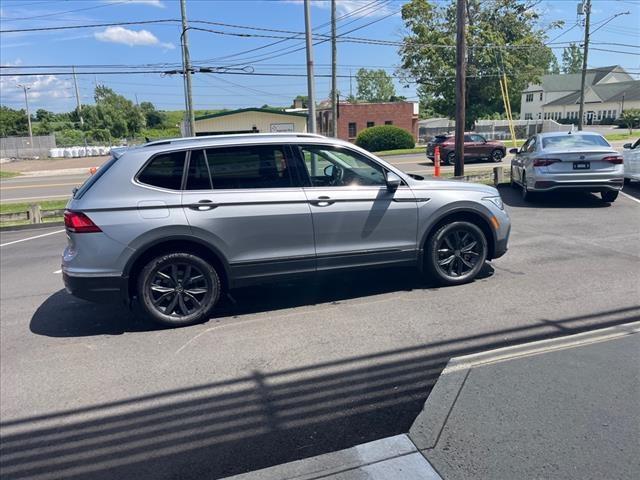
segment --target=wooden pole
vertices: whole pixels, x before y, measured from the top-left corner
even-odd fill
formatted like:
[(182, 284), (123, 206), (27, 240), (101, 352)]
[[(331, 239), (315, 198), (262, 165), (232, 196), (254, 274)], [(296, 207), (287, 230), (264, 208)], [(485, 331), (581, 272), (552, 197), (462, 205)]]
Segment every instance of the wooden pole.
[(466, 6), (466, 0), (457, 0), (457, 10), (456, 25), (457, 29), (456, 40), (456, 119), (455, 142), (455, 159), (454, 176), (459, 177), (464, 176), (464, 143), (465, 121), (465, 102), (466, 96), (465, 92), (466, 58), (465, 20)]

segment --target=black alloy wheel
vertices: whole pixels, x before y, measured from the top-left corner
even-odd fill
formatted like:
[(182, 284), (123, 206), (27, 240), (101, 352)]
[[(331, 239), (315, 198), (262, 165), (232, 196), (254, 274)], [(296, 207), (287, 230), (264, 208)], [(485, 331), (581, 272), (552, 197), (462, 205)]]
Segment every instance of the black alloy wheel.
[(450, 152), (444, 157), (444, 161), (443, 162), (445, 166), (450, 166), (455, 164), (455, 152)]
[(220, 295), (220, 284), (219, 277), (214, 267), (201, 258), (189, 253), (173, 253), (153, 259), (143, 270), (140, 275), (138, 291), (142, 306), (148, 315), (154, 320), (163, 324), (173, 326), (183, 326), (206, 320)]
[(481, 270), (488, 255), (488, 248), (485, 236), (481, 229), (473, 223), (465, 221), (456, 221), (443, 226), (429, 239), (425, 259), (427, 268), (442, 284), (453, 285), (463, 283), (473, 280)]
[(500, 163), (504, 157), (504, 155), (503, 151), (499, 149), (496, 149), (492, 151), (491, 156), (492, 161), (497, 162), (495, 163)]

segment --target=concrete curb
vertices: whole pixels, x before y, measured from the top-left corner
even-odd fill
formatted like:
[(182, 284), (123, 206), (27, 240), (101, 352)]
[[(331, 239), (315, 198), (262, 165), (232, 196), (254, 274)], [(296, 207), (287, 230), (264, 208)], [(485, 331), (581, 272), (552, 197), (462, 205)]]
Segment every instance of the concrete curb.
[(86, 174), (88, 177), (90, 174), (90, 169), (95, 167), (80, 167), (76, 168), (72, 168), (55, 170), (45, 170), (26, 172), (20, 172), (19, 178), (39, 177), (56, 176), (75, 175), (79, 175)]
[(623, 337), (628, 335), (640, 333), (640, 322), (634, 322), (558, 338), (538, 341), (510, 347), (506, 347), (450, 359), (447, 365), (439, 377), (424, 406), (409, 431), (409, 437), (420, 451), (434, 449), (467, 379), (471, 369), (529, 356), (538, 355), (550, 352), (578, 347)]

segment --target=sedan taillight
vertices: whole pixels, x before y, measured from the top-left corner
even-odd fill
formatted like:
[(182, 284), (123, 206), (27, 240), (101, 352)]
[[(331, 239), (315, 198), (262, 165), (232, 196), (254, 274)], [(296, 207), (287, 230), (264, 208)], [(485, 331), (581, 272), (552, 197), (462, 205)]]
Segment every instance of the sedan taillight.
[(101, 230), (88, 216), (83, 213), (66, 210), (64, 213), (64, 222), (67, 230), (74, 233), (94, 233), (101, 232)]
[(623, 164), (623, 157), (618, 155), (613, 155), (615, 156), (608, 156), (603, 158), (602, 161), (608, 162), (614, 164)]
[(533, 166), (536, 167), (543, 167), (548, 166), (554, 163), (560, 162), (562, 160), (556, 159), (542, 159), (536, 158), (538, 159), (533, 159)]

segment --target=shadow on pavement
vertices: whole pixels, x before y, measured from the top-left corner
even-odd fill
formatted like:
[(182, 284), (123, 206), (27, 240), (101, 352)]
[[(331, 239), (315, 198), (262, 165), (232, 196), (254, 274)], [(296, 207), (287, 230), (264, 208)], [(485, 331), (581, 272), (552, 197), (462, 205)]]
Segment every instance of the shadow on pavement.
[[(5, 477), (15, 479), (90, 478), (95, 479), (134, 478), (138, 480), (154, 479), (213, 479), (325, 453), (408, 431), (443, 368), (451, 357), (640, 320), (640, 306), (633, 305), (580, 317), (532, 320), (527, 325), (369, 354), (271, 372), (256, 369), (245, 376), (70, 410), (1, 422), (0, 467)], [(203, 376), (214, 380), (219, 373), (202, 369)]]
[[(213, 318), (250, 314), (327, 303), (338, 303), (345, 300), (401, 291), (410, 291), (414, 289), (437, 289), (414, 268), (390, 268), (328, 274), (284, 283), (272, 283), (232, 290), (230, 296), (223, 297), (214, 311)], [(122, 305), (100, 305), (79, 300), (61, 290), (48, 298), (35, 312), (30, 323), (30, 330), (35, 334), (53, 337), (80, 337), (98, 335), (118, 335), (127, 332), (141, 332), (164, 329), (143, 317), (135, 307), (132, 311)], [(477, 279), (489, 278), (494, 272), (493, 267), (487, 262)]]
[(632, 181), (624, 186), (623, 191), (625, 193), (639, 200), (640, 200), (640, 182), (636, 181)]
[(609, 203), (603, 202), (599, 194), (581, 191), (561, 191), (541, 192), (534, 194), (533, 199), (525, 202), (521, 197), (521, 191), (519, 187), (514, 188), (506, 184), (497, 187), (505, 204), (512, 207), (539, 208), (606, 208), (612, 206)]

